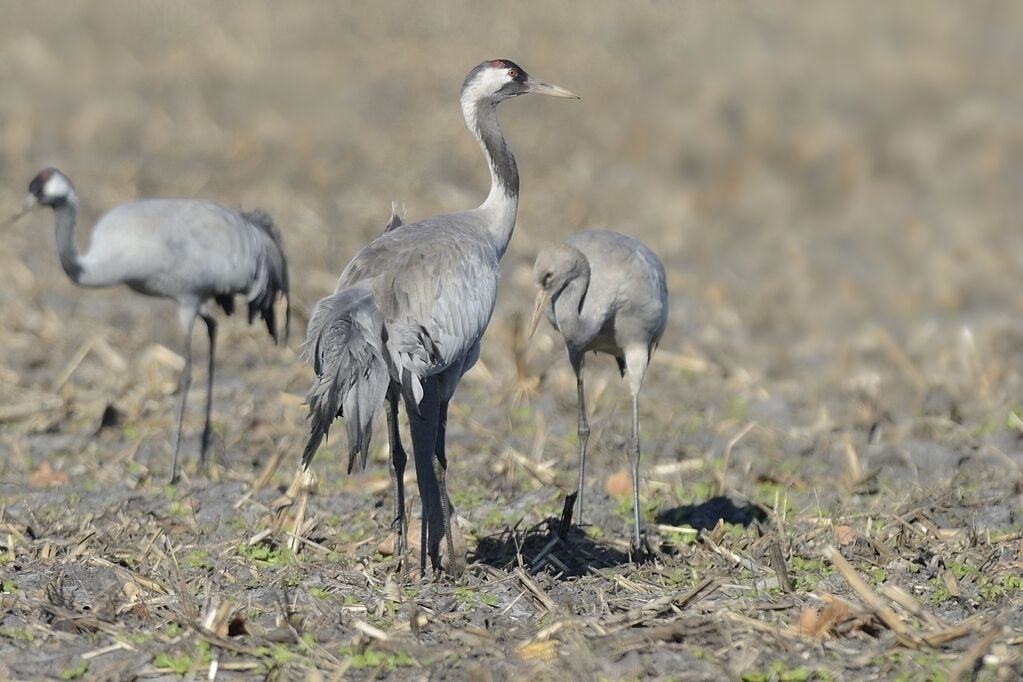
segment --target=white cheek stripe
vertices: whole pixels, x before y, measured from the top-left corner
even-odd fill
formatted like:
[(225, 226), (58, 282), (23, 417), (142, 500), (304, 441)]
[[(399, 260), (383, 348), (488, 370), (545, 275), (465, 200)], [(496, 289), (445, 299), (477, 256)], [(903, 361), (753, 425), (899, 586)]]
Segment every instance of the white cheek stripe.
[(54, 174), (48, 179), (43, 188), (43, 192), (44, 196), (55, 197), (68, 195), (70, 191), (70, 186), (66, 179), (60, 175)]
[(492, 95), (498, 91), (503, 85), (511, 80), (505, 68), (489, 68), (480, 72), (476, 78), (466, 89), (463, 94), (463, 101), (470, 100), (477, 100), (484, 97)]

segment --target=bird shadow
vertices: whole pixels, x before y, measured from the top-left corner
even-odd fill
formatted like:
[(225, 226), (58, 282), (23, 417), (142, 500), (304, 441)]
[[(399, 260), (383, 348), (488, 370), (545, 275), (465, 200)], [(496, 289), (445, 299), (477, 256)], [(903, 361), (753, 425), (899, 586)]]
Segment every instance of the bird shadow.
[[(541, 522), (524, 530), (518, 525), (479, 539), (475, 549), (469, 556), (470, 561), (505, 570), (520, 566), (531, 572), (546, 570), (563, 579), (580, 577), (595, 569), (611, 568), (643, 560), (650, 557), (635, 557), (610, 543), (602, 542), (571, 523), (570, 506), (573, 495), (561, 517), (549, 516)], [(697, 504), (683, 505), (661, 511), (655, 516), (658, 523), (675, 526), (687, 526), (697, 530), (712, 530), (721, 522), (746, 526), (766, 520), (766, 513), (760, 506), (743, 502), (738, 503), (725, 496), (717, 496)]]
[(524, 531), (516, 526), (479, 539), (475, 549), (469, 557), (472, 562), (484, 564), (503, 570), (510, 570), (520, 565), (529, 572), (548, 571), (563, 579), (580, 577), (589, 573), (591, 569), (609, 568), (629, 564), (632, 560), (629, 554), (592, 537), (574, 525), (567, 529), (563, 529), (562, 519), (552, 516)]
[(717, 496), (697, 504), (683, 505), (661, 511), (655, 516), (658, 523), (675, 526), (687, 526), (697, 530), (711, 530), (720, 522), (746, 526), (765, 520), (768, 514), (759, 506), (742, 502), (738, 504), (727, 496)]

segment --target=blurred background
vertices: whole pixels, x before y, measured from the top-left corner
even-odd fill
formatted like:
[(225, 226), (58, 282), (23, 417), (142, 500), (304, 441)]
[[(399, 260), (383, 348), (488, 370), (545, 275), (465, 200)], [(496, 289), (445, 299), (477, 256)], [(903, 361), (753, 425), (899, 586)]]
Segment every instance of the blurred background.
[[(574, 432), (574, 384), (559, 341), (545, 324), (525, 359), (529, 375), (542, 375), (546, 424), (507, 411), (506, 388), (516, 383), (513, 316), (530, 312), (529, 268), (539, 247), (584, 228), (611, 228), (642, 238), (666, 263), (672, 300), (670, 324), (646, 387), (646, 453), (675, 459), (710, 447), (749, 419), (772, 425), (750, 440), (750, 458), (804, 447), (798, 429), (815, 423), (865, 439), (870, 425), (935, 410), (978, 429), (994, 419), (999, 429), (1021, 386), (1023, 241), (1018, 218), (1023, 190), (1022, 6), (1009, 2), (726, 3), (692, 2), (445, 2), (350, 6), (331, 3), (114, 1), (0, 2), (0, 213), (14, 213), (35, 170), (53, 164), (73, 178), (82, 202), (79, 244), (99, 214), (118, 203), (146, 195), (197, 197), (270, 212), (281, 228), (292, 271), (297, 330), (355, 251), (382, 230), (393, 199), (405, 207), (405, 220), (475, 206), (488, 192), (488, 171), (462, 120), (457, 98), (464, 74), (484, 58), (511, 57), (533, 75), (578, 92), (582, 101), (519, 98), (500, 109), (501, 121), (523, 176), (518, 227), (504, 262), (503, 287), (480, 367), (467, 379), (450, 435), (456, 452), (528, 448), (537, 427), (558, 435)], [(4, 231), (0, 258), (0, 372), (8, 418), (23, 421), (29, 451), (84, 443), (111, 402), (134, 425), (152, 423), (151, 453), (163, 458), (172, 418), (174, 367), (180, 342), (174, 306), (121, 290), (81, 292), (66, 279), (56, 257), (51, 216), (40, 212)], [(282, 437), (304, 433), (302, 396), (312, 375), (297, 362), (298, 337), (284, 351), (272, 348), (261, 330), (234, 319), (224, 326), (216, 420), (228, 457), (259, 461)], [(594, 410), (624, 442), (624, 388), (605, 359), (592, 386)], [(201, 417), (196, 397), (185, 429), (195, 445)], [(570, 463), (573, 445), (550, 445)]]

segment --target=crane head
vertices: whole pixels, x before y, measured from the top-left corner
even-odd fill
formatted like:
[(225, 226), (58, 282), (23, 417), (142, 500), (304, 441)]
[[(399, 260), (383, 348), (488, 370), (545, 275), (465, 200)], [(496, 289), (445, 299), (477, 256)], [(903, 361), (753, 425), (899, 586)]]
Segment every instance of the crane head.
[(467, 75), (462, 87), (462, 100), (488, 100), (497, 102), (519, 95), (533, 93), (559, 97), (580, 99), (577, 95), (565, 89), (534, 78), (514, 62), (507, 59), (495, 59), (482, 62)]
[(12, 224), (35, 208), (45, 206), (57, 207), (76, 197), (74, 190), (69, 178), (56, 168), (46, 168), (35, 175), (29, 185), (28, 192), (22, 204), (21, 210), (9, 220), (7, 224)]
[(29, 184), (29, 196), (34, 198), (37, 204), (43, 206), (56, 206), (70, 199), (74, 194), (74, 189), (68, 177), (58, 169), (50, 167), (39, 171)]
[(588, 284), (590, 272), (589, 263), (584, 255), (576, 248), (567, 244), (557, 244), (543, 249), (538, 255), (533, 268), (533, 279), (538, 290), (529, 329), (530, 338), (534, 335), (540, 319), (553, 299), (573, 280), (581, 278)]

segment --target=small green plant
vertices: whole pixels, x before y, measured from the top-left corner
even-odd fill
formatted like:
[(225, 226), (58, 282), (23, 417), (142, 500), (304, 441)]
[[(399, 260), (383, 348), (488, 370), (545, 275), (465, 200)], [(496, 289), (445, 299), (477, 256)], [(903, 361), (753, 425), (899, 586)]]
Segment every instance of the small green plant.
[(500, 527), (506, 525), (505, 518), (501, 511), (495, 508), (487, 512), (481, 520), (480, 525), (485, 528), (491, 528)]
[(200, 666), (209, 664), (212, 656), (207, 642), (201, 640), (196, 643), (195, 651), (191, 653), (185, 652), (179, 652), (173, 655), (166, 652), (162, 652), (156, 655), (153, 660), (153, 665), (158, 668), (169, 669), (179, 676), (184, 676), (190, 671)]
[(282, 645), (275, 645), (269, 653), (271, 658), (279, 665), (285, 665), (295, 660), (297, 655), (286, 647)]
[(468, 588), (459, 587), (454, 589), (454, 597), (464, 608), (472, 608), (478, 604), (493, 607), (497, 605), (497, 597), (493, 595), (477, 590), (473, 590)]
[(688, 586), (691, 582), (691, 578), (687, 571), (680, 569), (674, 569), (668, 576), (662, 576), (664, 587), (680, 587)]
[(194, 549), (186, 556), (186, 565), (191, 568), (196, 569), (212, 569), (213, 565), (208, 556), (206, 551), (199, 549)]
[(944, 581), (939, 577), (934, 577), (929, 582), (933, 588), (931, 593), (926, 600), (929, 604), (934, 605), (942, 604), (949, 601), (952, 597)]
[(192, 508), (185, 502), (181, 500), (172, 500), (168, 508), (169, 515), (173, 517), (186, 517), (192, 514)]
[(1008, 591), (1019, 591), (1023, 590), (1023, 576), (1017, 575), (1006, 575), (1002, 581), (1002, 586)]
[(967, 564), (950, 561), (945, 566), (950, 570), (957, 580), (963, 580), (968, 576), (977, 574), (978, 570), (974, 567)]
[(465, 509), (471, 509), (477, 507), (483, 499), (482, 492), (479, 488), (471, 487), (465, 489), (450, 493), (452, 503), (455, 507)]
[(287, 565), (292, 561), (293, 557), (291, 551), (286, 548), (280, 547), (275, 547), (265, 544), (260, 544), (252, 545), (242, 544), (237, 547), (237, 554), (250, 561), (274, 567), (282, 567)]
[(813, 590), (821, 579), (834, 573), (834, 567), (820, 559), (809, 559), (796, 555), (791, 558), (788, 566), (793, 578), (795, 589), (800, 592)]
[(984, 601), (992, 602), (1007, 597), (1013, 592), (1023, 590), (1023, 577), (1015, 575), (1004, 575), (999, 578), (993, 579), (986, 576), (981, 576), (978, 581), (978, 593), (980, 598)]
[(368, 648), (358, 653), (351, 647), (342, 647), (340, 654), (351, 659), (351, 668), (355, 670), (378, 669), (390, 672), (400, 667), (408, 667), (414, 664), (413, 659), (401, 649), (393, 653), (382, 652)]
[(698, 504), (706, 501), (716, 496), (717, 484), (710, 480), (701, 480), (699, 481), (691, 481), (674, 485), (671, 491), (674, 498), (681, 504)]
[(60, 678), (63, 680), (73, 680), (78, 679), (84, 676), (88, 670), (89, 666), (89, 660), (82, 660), (77, 666), (63, 669), (60, 673)]
[(316, 586), (308, 587), (308, 594), (312, 597), (319, 600), (327, 600), (331, 597), (330, 593), (326, 590), (322, 588)]
[(18, 588), (16, 584), (13, 580), (8, 579), (4, 579), (2, 585), (2, 589), (3, 593), (14, 594), (18, 592)]
[(887, 580), (887, 576), (886, 572), (883, 568), (876, 566), (872, 566), (867, 569), (868, 576), (869, 574), (875, 586), (876, 585), (883, 585)]
[(165, 669), (169, 669), (179, 676), (184, 676), (188, 671), (191, 665), (191, 657), (182, 655), (172, 656), (162, 651), (154, 657), (153, 664), (156, 668)]
[(35, 637), (33, 633), (28, 628), (0, 627), (0, 637), (2, 637), (18, 641), (25, 641), (27, 642), (34, 641)]
[(694, 530), (691, 532), (686, 532), (683, 530), (666, 530), (662, 532), (665, 542), (670, 545), (680, 546), (685, 545), (690, 545), (695, 543), (698, 537), (698, 532)]

